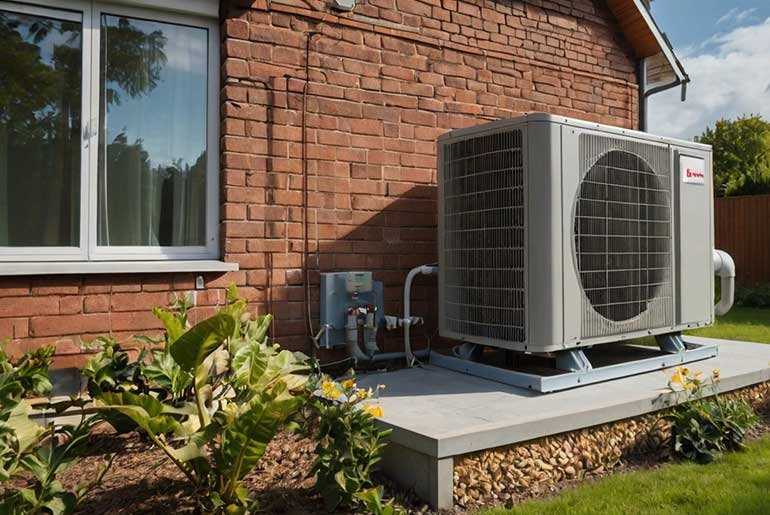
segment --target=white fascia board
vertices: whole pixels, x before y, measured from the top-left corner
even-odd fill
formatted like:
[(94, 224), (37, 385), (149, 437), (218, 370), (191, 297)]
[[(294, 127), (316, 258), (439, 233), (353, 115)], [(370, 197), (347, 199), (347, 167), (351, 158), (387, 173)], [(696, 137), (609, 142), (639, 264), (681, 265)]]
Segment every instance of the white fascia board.
[(683, 82), (689, 80), (681, 66), (678, 62), (671, 48), (656, 24), (651, 15), (641, 0), (633, 0), (635, 5), (656, 39), (661, 50), (679, 80)]

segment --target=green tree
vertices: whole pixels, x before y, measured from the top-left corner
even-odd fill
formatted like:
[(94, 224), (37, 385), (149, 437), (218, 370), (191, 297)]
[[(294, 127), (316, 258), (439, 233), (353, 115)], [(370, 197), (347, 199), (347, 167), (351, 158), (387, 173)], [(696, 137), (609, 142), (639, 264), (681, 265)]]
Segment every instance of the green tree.
[(714, 190), (716, 196), (731, 196), (770, 193), (770, 124), (759, 115), (753, 115), (745, 115), (734, 120), (724, 119), (717, 121), (714, 128), (707, 127), (701, 136), (694, 138), (698, 142), (713, 145), (714, 173)]

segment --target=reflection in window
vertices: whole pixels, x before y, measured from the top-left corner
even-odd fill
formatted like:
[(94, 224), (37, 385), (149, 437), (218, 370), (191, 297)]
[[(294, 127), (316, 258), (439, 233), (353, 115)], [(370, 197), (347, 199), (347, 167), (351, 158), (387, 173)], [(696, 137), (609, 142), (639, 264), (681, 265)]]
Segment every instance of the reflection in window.
[(31, 246), (79, 246), (81, 132), (82, 27), (80, 23), (9, 12), (0, 10), (0, 246), (10, 247)]
[(206, 179), (207, 52), (208, 34), (205, 29), (105, 15), (101, 19), (101, 59), (100, 80), (101, 124), (98, 181), (98, 245), (105, 246), (188, 246), (205, 245)]

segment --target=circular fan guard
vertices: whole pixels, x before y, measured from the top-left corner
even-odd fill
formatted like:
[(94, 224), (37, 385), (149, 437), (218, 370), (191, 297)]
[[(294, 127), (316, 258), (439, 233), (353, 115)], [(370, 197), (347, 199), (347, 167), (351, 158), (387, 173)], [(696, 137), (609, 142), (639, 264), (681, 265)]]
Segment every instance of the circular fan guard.
[(585, 175), (580, 185), (575, 214), (575, 253), (581, 285), (592, 308), (605, 318), (615, 322), (631, 320), (645, 312), (664, 284), (670, 280), (671, 240), (671, 210), (669, 193), (665, 178), (660, 176), (640, 157), (627, 151), (613, 150), (601, 156)]

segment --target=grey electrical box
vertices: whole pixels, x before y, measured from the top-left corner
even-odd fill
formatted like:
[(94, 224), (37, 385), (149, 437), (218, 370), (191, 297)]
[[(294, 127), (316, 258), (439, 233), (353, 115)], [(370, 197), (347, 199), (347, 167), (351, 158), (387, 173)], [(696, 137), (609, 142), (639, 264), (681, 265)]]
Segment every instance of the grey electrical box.
[(710, 146), (546, 114), (533, 114), (517, 119), (494, 122), (448, 133), (438, 138), (439, 302), (440, 335), (453, 339), (527, 352), (553, 352), (650, 335), (667, 334), (713, 322), (713, 267), (712, 151)]
[(348, 309), (371, 305), (376, 306), (375, 317), (375, 323), (378, 327), (384, 316), (383, 301), (383, 282), (373, 280), (371, 271), (351, 271), (347, 272), (322, 273), (320, 280), (320, 324), (327, 327), (320, 339), (320, 343), (325, 349), (345, 345), (345, 326)]

